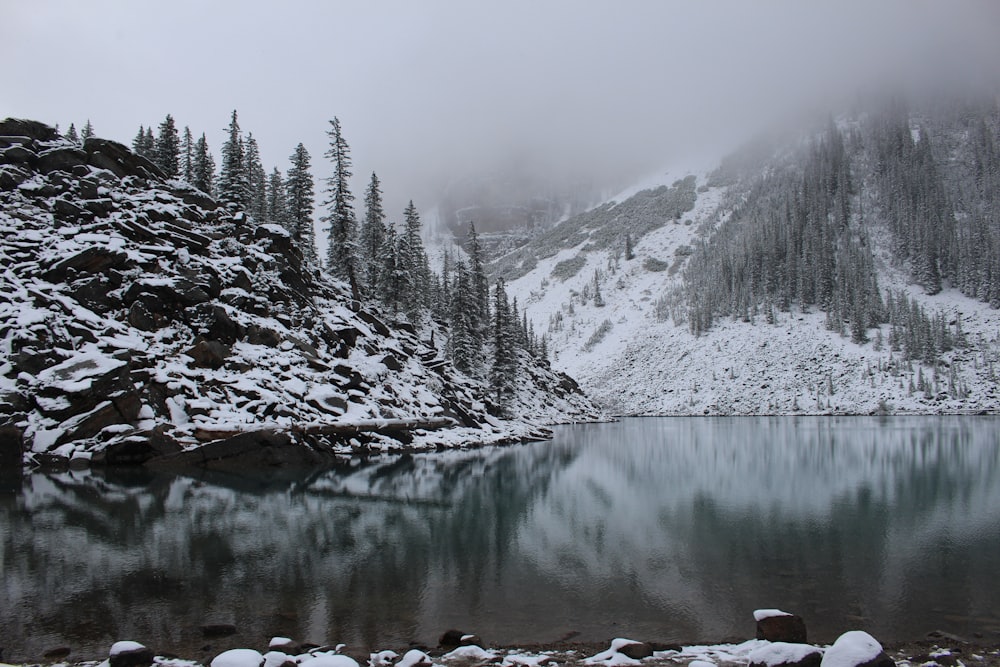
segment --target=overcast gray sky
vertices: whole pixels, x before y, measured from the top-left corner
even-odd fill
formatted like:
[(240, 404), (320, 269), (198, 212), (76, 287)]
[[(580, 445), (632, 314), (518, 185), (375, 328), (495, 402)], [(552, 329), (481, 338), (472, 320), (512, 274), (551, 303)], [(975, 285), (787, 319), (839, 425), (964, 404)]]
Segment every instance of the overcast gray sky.
[(129, 144), (140, 124), (156, 126), (168, 112), (198, 135), (205, 131), (212, 150), (219, 151), (232, 109), (238, 109), (242, 128), (258, 137), (266, 169), (287, 169), (287, 158), (300, 140), (311, 153), (316, 177), (324, 178), (327, 120), (339, 116), (354, 159), (359, 201), (369, 173), (377, 171), (394, 208), (412, 196), (420, 209), (429, 207), (435, 183), (515, 159), (547, 169), (573, 171), (597, 180), (622, 170), (638, 172), (746, 134), (761, 125), (841, 103), (858, 89), (895, 82), (963, 78), (997, 80), (1000, 63), (1000, 3), (993, 0), (782, 1), (408, 0), (281, 1), (0, 0), (0, 59), (5, 65), (0, 90), (0, 116), (29, 117), (66, 127), (91, 119), (99, 135)]

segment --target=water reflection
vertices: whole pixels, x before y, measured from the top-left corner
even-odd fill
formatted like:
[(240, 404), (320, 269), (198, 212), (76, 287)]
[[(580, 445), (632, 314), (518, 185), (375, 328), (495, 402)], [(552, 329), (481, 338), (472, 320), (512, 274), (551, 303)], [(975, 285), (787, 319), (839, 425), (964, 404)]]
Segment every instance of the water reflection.
[(804, 614), (814, 639), (831, 639), (847, 628), (864, 628), (885, 639), (918, 637), (934, 629), (1000, 638), (1000, 488), (997, 420), (976, 418), (838, 419), (631, 419), (621, 423), (565, 427), (552, 443), (398, 458), (305, 477), (171, 476), (139, 471), (27, 476), (18, 495), (0, 495), (0, 628), (8, 660), (29, 659), (54, 646), (70, 645), (77, 656), (100, 655), (114, 639), (134, 638), (160, 648), (193, 652), (205, 644), (198, 627), (205, 622), (233, 622), (241, 635), (212, 645), (259, 645), (277, 633), (315, 642), (342, 641), (358, 647), (404, 646), (410, 641), (432, 642), (448, 626), (472, 630), (493, 642), (553, 641), (570, 630), (599, 641), (619, 634), (666, 640), (714, 640), (753, 633), (750, 611), (761, 606), (780, 606)]

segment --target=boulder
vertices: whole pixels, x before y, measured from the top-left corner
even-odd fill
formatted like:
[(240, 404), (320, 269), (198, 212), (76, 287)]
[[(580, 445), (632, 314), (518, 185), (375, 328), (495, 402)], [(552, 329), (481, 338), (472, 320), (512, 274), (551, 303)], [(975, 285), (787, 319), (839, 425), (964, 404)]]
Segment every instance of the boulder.
[(245, 332), (242, 326), (232, 319), (225, 308), (219, 305), (210, 303), (203, 303), (184, 309), (184, 316), (195, 335), (201, 336), (208, 340), (220, 342), (226, 345), (231, 345), (241, 338)]
[(96, 455), (92, 461), (94, 464), (117, 465), (140, 465), (158, 456), (164, 456), (182, 451), (183, 447), (166, 432), (168, 425), (160, 424), (151, 431), (144, 433), (136, 433), (134, 436), (110, 443), (104, 450)]
[(751, 667), (820, 667), (823, 656), (823, 650), (817, 647), (800, 643), (773, 642), (752, 651), (748, 657)]
[(622, 645), (618, 650), (619, 653), (635, 660), (640, 660), (652, 656), (654, 652), (652, 647), (648, 644), (643, 642), (633, 642)]
[(48, 174), (57, 171), (61, 171), (71, 173), (74, 167), (87, 164), (87, 154), (82, 150), (75, 148), (58, 148), (41, 153), (35, 161), (34, 167), (39, 173)]
[(16, 167), (8, 165), (0, 165), (0, 190), (13, 190), (16, 188), (28, 178), (28, 173), (25, 171)]
[(40, 406), (47, 416), (58, 419), (87, 412), (112, 398), (136, 392), (130, 377), (130, 362), (126, 359), (108, 356), (98, 353), (88, 353), (72, 357), (37, 374), (35, 385), (36, 394), (42, 398), (65, 398), (66, 405), (60, 408), (55, 402), (46, 407), (40, 402)]
[(38, 121), (22, 119), (8, 118), (0, 122), (0, 136), (7, 137), (25, 137), (43, 142), (54, 141), (60, 138), (58, 131), (54, 128)]
[(165, 322), (165, 318), (153, 313), (142, 299), (137, 299), (131, 305), (128, 310), (127, 319), (129, 325), (136, 328), (144, 331), (151, 332), (158, 330)]
[(210, 667), (261, 667), (264, 663), (264, 658), (262, 654), (255, 650), (251, 649), (230, 649), (216, 656), (210, 663)]
[[(451, 629), (444, 632), (439, 639), (439, 647), (445, 650), (450, 650), (458, 647), (479, 645), (483, 642), (477, 635), (466, 633), (455, 629)], [(400, 460), (412, 460), (407, 457)]]
[(64, 257), (53, 264), (44, 272), (43, 277), (50, 282), (61, 282), (65, 280), (70, 270), (77, 272), (93, 274), (103, 273), (111, 269), (123, 268), (127, 264), (128, 258), (126, 253), (99, 246), (90, 246), (68, 257)]
[(191, 365), (194, 367), (217, 369), (221, 368), (225, 363), (226, 359), (231, 353), (231, 348), (223, 343), (215, 340), (203, 340), (198, 341), (194, 346), (184, 353), (193, 359)]
[(154, 655), (152, 651), (143, 645), (132, 641), (121, 641), (115, 643), (110, 649), (108, 662), (110, 667), (150, 667), (153, 663), (154, 659)]
[(121, 178), (128, 176), (133, 176), (141, 178), (156, 178), (164, 181), (165, 175), (157, 166), (147, 159), (134, 153), (122, 144), (113, 141), (92, 137), (85, 140), (83, 149), (87, 156), (87, 161), (91, 166), (109, 171)]
[(799, 616), (775, 609), (761, 609), (754, 612), (756, 623), (756, 638), (774, 642), (801, 643), (808, 643), (806, 627), (803, 619)]
[(895, 662), (883, 650), (882, 645), (873, 637), (864, 631), (849, 631), (840, 636), (824, 653), (821, 663), (821, 667), (895, 667)]
[(31, 149), (22, 145), (14, 145), (7, 148), (2, 151), (2, 161), (8, 165), (25, 166), (32, 167), (38, 158), (38, 155)]

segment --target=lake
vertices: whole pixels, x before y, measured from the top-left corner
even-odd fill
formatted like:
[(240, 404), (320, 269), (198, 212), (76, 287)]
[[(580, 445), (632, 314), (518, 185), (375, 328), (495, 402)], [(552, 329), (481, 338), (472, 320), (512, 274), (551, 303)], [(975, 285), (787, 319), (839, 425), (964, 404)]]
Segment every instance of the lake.
[[(200, 471), (175, 476), (137, 469), (32, 474), (0, 490), (0, 643), (7, 661), (38, 659), (45, 650), (70, 646), (76, 659), (103, 657), (113, 640), (130, 639), (195, 658), (232, 646), (263, 647), (274, 634), (317, 643), (345, 642), (354, 650), (404, 647), (412, 641), (432, 645), (449, 627), (479, 634), (486, 643), (601, 641), (619, 636), (668, 642), (713, 642), (754, 636), (753, 609), (777, 607), (804, 616), (812, 641), (829, 642), (848, 629), (865, 629), (883, 641), (918, 639), (935, 630), (1000, 642), (1000, 420), (991, 417), (777, 418), (630, 418), (617, 423), (558, 427), (553, 442), (356, 461), (339, 470), (302, 474), (273, 471), (255, 477)], [(200, 625), (232, 622), (240, 634), (224, 639), (203, 639)]]

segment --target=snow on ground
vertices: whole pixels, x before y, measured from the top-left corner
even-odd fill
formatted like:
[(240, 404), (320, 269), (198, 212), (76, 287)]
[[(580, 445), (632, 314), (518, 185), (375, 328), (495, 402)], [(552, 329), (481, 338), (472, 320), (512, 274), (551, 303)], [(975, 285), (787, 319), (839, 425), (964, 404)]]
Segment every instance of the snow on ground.
[[(761, 315), (752, 323), (722, 319), (700, 338), (691, 333), (684, 318), (684, 304), (679, 292), (686, 252), (700, 240), (702, 234), (726, 218), (726, 187), (708, 187), (707, 171), (697, 174), (698, 196), (694, 209), (637, 240), (634, 259), (625, 260), (618, 249), (586, 251), (586, 265), (567, 281), (551, 275), (556, 264), (583, 251), (586, 241), (539, 262), (528, 274), (508, 284), (509, 291), (525, 309), (538, 334), (546, 333), (553, 367), (570, 374), (597, 403), (614, 414), (669, 415), (733, 414), (919, 414), (997, 412), (1000, 401), (996, 367), (1000, 362), (1000, 312), (948, 288), (931, 297), (906, 281), (902, 268), (892, 264), (884, 252), (877, 257), (882, 289), (902, 290), (925, 307), (929, 315), (943, 311), (951, 322), (959, 322), (970, 346), (947, 353), (944, 358), (954, 370), (954, 379), (912, 362), (899, 375), (889, 371), (889, 362), (901, 357), (875, 342), (878, 332), (869, 329), (870, 342), (861, 346), (827, 328), (824, 312), (779, 311), (772, 325)], [(951, 398), (950, 381), (968, 388), (969, 395), (962, 399)], [(596, 271), (604, 305), (597, 305), (592, 295)], [(926, 393), (915, 389), (921, 376), (932, 386)], [(882, 340), (888, 340), (889, 327), (882, 325)]]

